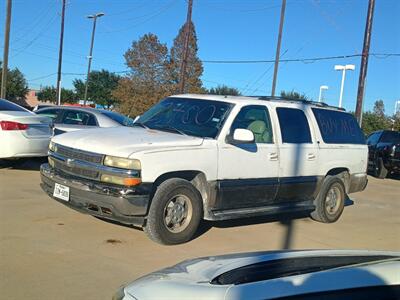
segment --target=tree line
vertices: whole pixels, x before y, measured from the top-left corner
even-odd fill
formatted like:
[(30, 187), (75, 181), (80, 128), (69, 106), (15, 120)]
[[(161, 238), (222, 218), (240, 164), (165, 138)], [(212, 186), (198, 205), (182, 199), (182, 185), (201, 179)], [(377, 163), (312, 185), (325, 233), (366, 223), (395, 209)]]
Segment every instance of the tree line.
[[(160, 100), (167, 96), (180, 93), (179, 87), (180, 73), (185, 41), (185, 26), (182, 26), (169, 49), (166, 43), (161, 42), (155, 34), (149, 33), (132, 42), (131, 47), (124, 53), (125, 63), (128, 69), (124, 76), (105, 70), (91, 71), (88, 89), (88, 99), (107, 108), (113, 107), (126, 115), (135, 116), (141, 114)], [(194, 23), (190, 27), (186, 74), (185, 93), (229, 95), (242, 95), (238, 89), (222, 85), (209, 89), (204, 87), (201, 78), (203, 71), (203, 65), (198, 56), (197, 38)], [(390, 116), (385, 115), (383, 100), (378, 100), (375, 104), (373, 111), (368, 111), (363, 114), (363, 121), (362, 128), (366, 134), (382, 129), (400, 130), (400, 115)], [(28, 91), (28, 85), (22, 73), (17, 68), (9, 71), (8, 79), (7, 98), (12, 101), (25, 97)], [(74, 79), (73, 84), (74, 89), (61, 88), (61, 103), (72, 103), (84, 98), (85, 81), (81, 79)], [(54, 86), (45, 86), (37, 94), (39, 100), (56, 102), (56, 90)], [(312, 100), (304, 94), (294, 91), (282, 91), (280, 96), (292, 99), (300, 99)]]

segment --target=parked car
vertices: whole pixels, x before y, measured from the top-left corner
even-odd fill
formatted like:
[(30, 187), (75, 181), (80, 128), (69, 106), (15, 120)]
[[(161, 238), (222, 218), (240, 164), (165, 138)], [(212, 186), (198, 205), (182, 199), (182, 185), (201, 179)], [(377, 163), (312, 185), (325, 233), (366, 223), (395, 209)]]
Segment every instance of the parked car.
[(91, 129), (101, 127), (131, 126), (133, 124), (133, 120), (119, 113), (105, 110), (100, 110), (89, 108), (66, 106), (53, 106), (37, 110), (35, 114), (44, 115), (52, 118), (55, 128), (55, 135), (71, 131), (86, 129)]
[(38, 116), (26, 109), (16, 104), (0, 98), (0, 159), (12, 159), (24, 157), (36, 157), (47, 156), (49, 142), (52, 135), (51, 125), (51, 121), (48, 117)]
[(51, 104), (39, 104), (35, 106), (32, 110), (34, 112), (35, 112), (40, 109), (51, 107), (55, 106)]
[(210, 300), (248, 300), (282, 299), (289, 300), (317, 300), (321, 299), (360, 300), (378, 299), (383, 300), (395, 300), (400, 299), (400, 253), (392, 252), (331, 250), (309, 250), (307, 251), (276, 251), (252, 253), (244, 253), (194, 259), (185, 261), (174, 266), (147, 275), (121, 287), (114, 296), (112, 300), (133, 300), (168, 299), (181, 300), (185, 299)]
[(372, 172), (375, 177), (381, 178), (385, 178), (388, 174), (393, 173), (400, 173), (400, 132), (398, 131), (381, 130), (372, 133), (368, 136), (367, 141), (369, 152), (368, 167)]
[(146, 111), (134, 124), (134, 128), (123, 127), (75, 132), (55, 137), (50, 145), (49, 164), (41, 165), (42, 189), (56, 200), (82, 212), (124, 223), (142, 226), (150, 239), (163, 244), (174, 244), (186, 242), (193, 237), (201, 220), (223, 220), (289, 212), (311, 211), (311, 218), (324, 223), (336, 222), (342, 213), (347, 194), (362, 191), (367, 183), (367, 167), (368, 151), (363, 134), (353, 116), (345, 111), (325, 105), (306, 101), (283, 100), (278, 98), (199, 95), (181, 95), (167, 98)]

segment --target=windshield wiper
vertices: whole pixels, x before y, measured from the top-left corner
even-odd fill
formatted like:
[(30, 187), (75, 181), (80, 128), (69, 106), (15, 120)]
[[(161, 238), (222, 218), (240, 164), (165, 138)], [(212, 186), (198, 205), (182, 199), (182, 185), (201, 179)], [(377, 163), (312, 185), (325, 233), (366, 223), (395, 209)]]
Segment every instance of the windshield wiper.
[(134, 126), (139, 126), (146, 129), (149, 129), (149, 127), (148, 127), (142, 123), (138, 122), (136, 122), (132, 124), (132, 128)]
[(172, 126), (157, 126), (159, 127), (154, 127), (154, 129), (164, 131), (174, 132), (182, 135), (187, 136), (187, 134), (180, 130)]

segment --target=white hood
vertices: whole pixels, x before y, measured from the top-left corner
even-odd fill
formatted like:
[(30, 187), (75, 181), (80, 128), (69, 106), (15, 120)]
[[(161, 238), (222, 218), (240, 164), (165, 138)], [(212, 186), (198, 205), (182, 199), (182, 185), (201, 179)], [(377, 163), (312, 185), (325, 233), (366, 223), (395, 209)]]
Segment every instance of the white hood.
[(202, 145), (203, 139), (201, 138), (154, 130), (139, 128), (124, 127), (105, 128), (82, 130), (60, 134), (52, 139), (53, 142), (69, 147), (86, 151), (121, 157), (128, 157), (136, 152), (147, 150), (152, 150), (171, 147), (194, 146)]

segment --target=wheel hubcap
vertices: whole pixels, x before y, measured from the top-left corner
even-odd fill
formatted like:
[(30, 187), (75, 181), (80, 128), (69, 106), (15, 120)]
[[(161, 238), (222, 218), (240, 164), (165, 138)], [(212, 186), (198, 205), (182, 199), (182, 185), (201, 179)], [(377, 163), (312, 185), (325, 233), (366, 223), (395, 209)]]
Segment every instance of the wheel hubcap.
[(325, 204), (326, 210), (330, 215), (335, 214), (338, 210), (340, 206), (341, 200), (341, 193), (339, 188), (335, 186), (333, 187), (331, 187), (327, 194)]
[(167, 203), (164, 210), (164, 223), (167, 229), (171, 232), (175, 233), (182, 232), (189, 224), (191, 220), (192, 216), (192, 205), (190, 200), (187, 196), (183, 195), (177, 195), (170, 199)]

